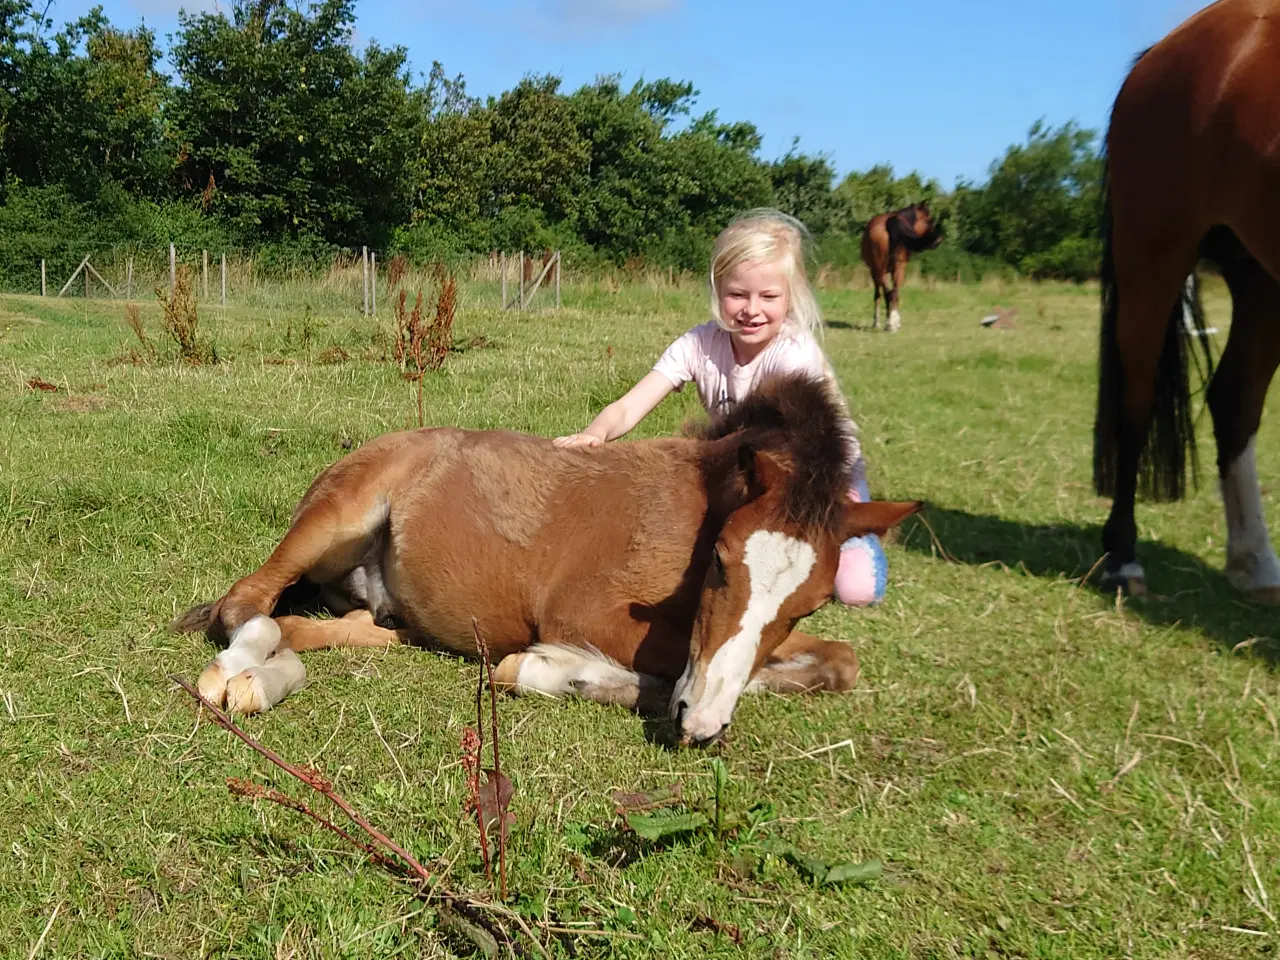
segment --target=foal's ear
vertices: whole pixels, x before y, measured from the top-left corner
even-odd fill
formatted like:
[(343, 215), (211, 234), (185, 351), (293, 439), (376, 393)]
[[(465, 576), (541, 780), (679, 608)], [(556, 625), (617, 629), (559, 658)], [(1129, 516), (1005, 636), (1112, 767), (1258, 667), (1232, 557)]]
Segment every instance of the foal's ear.
[(840, 536), (842, 541), (847, 539), (872, 533), (882, 535), (912, 514), (920, 510), (924, 505), (923, 501), (898, 502), (888, 501), (872, 501), (863, 503), (850, 501), (846, 505), (842, 519)]
[(738, 476), (745, 502), (753, 501), (785, 478), (786, 470), (780, 461), (772, 454), (756, 450), (750, 443), (743, 442), (738, 449)]

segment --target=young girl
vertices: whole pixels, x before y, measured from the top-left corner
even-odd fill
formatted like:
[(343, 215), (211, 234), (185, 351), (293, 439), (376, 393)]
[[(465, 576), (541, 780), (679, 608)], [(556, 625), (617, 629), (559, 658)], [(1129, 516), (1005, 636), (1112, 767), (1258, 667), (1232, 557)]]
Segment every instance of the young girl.
[[(582, 432), (554, 440), (559, 447), (595, 446), (625, 435), (667, 396), (692, 380), (706, 409), (712, 414), (741, 402), (767, 375), (778, 372), (804, 372), (834, 381), (833, 371), (815, 337), (822, 327), (822, 316), (807, 279), (803, 258), (804, 228), (798, 221), (774, 210), (748, 212), (728, 226), (715, 240), (710, 268), (712, 321), (691, 329), (668, 347), (656, 364), (630, 391), (601, 411)], [(835, 584), (835, 596), (846, 605), (869, 605), (882, 599), (886, 587), (887, 563), (878, 538), (869, 534), (843, 543)], [(855, 438), (851, 447), (853, 483), (850, 498), (863, 502), (869, 499), (864, 461)]]

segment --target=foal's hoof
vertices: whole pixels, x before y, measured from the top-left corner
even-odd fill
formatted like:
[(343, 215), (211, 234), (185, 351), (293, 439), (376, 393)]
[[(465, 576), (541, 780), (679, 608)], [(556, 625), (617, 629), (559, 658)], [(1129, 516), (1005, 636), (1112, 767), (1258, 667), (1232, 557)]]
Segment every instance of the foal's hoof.
[(517, 692), (519, 671), (524, 654), (507, 654), (493, 669), (493, 677), (495, 686), (498, 691), (513, 693)]
[(846, 692), (854, 688), (860, 672), (859, 660), (853, 648), (841, 642), (839, 648), (831, 648), (834, 652), (829, 654), (830, 659), (824, 670), (824, 685), (827, 690), (838, 692)]
[(233, 676), (226, 686), (227, 710), (232, 713), (247, 714), (262, 712), (272, 708), (293, 693), (302, 688), (306, 680), (306, 668), (298, 656), (292, 649), (284, 649), (273, 656), (264, 664), (248, 668)]
[(262, 679), (258, 676), (257, 668), (249, 668), (232, 677), (226, 685), (226, 708), (228, 713), (244, 715), (258, 713), (270, 708), (271, 704), (263, 687)]
[(1246, 594), (1247, 599), (1254, 603), (1269, 605), (1280, 605), (1280, 586), (1274, 586), (1272, 587), (1260, 588), (1247, 591)]
[(221, 708), (225, 703), (229, 678), (219, 660), (213, 659), (201, 674), (197, 682), (197, 688), (202, 697), (214, 705)]

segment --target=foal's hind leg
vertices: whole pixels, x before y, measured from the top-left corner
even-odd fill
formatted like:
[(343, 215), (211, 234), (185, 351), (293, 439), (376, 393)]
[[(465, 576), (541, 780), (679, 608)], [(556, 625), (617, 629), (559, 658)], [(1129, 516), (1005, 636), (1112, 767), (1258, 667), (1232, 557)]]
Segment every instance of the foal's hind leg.
[(229, 679), (244, 670), (262, 665), (281, 642), (280, 626), (270, 616), (282, 591), (305, 575), (318, 584), (336, 580), (361, 563), (386, 522), (388, 506), (381, 487), (370, 482), (328, 487), (306, 500), (285, 537), (260, 569), (238, 581), (216, 605), (211, 629), (225, 631), (229, 644), (202, 672), (198, 685), (203, 696), (221, 706)]
[(1235, 587), (1264, 602), (1280, 603), (1280, 564), (1269, 538), (1256, 472), (1255, 440), (1267, 391), (1280, 359), (1280, 338), (1277, 334), (1277, 316), (1280, 312), (1280, 283), (1250, 257), (1223, 264), (1223, 271), (1233, 298), (1232, 323), (1228, 342), (1207, 394), (1214, 425), (1220, 478), (1227, 528), (1227, 577)]
[(873, 277), (872, 280), (874, 293), (873, 294), (873, 322), (871, 326), (871, 330), (876, 330), (879, 326), (881, 286), (877, 278)]
[(360, 609), (336, 619), (317, 619), (295, 616), (283, 616), (273, 620), (281, 634), (280, 643), (273, 655), (262, 664), (251, 667), (232, 676), (225, 686), (228, 712), (246, 714), (261, 712), (271, 708), (302, 687), (307, 672), (296, 652), (333, 647), (385, 647), (407, 641), (407, 632), (384, 628), (375, 624), (371, 611)]
[(665, 712), (672, 693), (672, 684), (667, 680), (628, 669), (597, 651), (561, 644), (538, 644), (525, 651), (504, 657), (495, 668), (495, 683), (516, 693), (539, 693), (556, 697), (572, 695), (610, 705), (620, 705), (644, 714), (658, 715)]
[(852, 689), (859, 673), (859, 663), (856, 653), (849, 644), (839, 641), (829, 641), (800, 632), (794, 632), (776, 648), (770, 658), (756, 673), (747, 688), (749, 692), (762, 690), (789, 693), (825, 690), (840, 692)]

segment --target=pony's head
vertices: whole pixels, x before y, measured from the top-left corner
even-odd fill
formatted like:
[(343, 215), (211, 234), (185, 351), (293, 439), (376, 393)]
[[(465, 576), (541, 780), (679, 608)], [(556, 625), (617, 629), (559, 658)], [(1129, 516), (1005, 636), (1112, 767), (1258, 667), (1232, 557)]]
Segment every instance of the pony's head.
[(907, 207), (892, 214), (886, 226), (892, 242), (903, 246), (913, 253), (934, 249), (940, 245), (944, 239), (943, 224), (943, 217), (934, 215), (928, 208), (927, 203), (921, 202)]
[(820, 607), (831, 595), (842, 542), (853, 536), (884, 532), (920, 507), (920, 503), (854, 502), (850, 499), (849, 421), (832, 386), (803, 376), (784, 376), (762, 385), (747, 402), (712, 425), (709, 435), (733, 459), (724, 475), (732, 508), (719, 531), (703, 583), (686, 667), (674, 690), (670, 706), (672, 718), (683, 742), (709, 743), (721, 736), (753, 674), (788, 636), (797, 621)]

